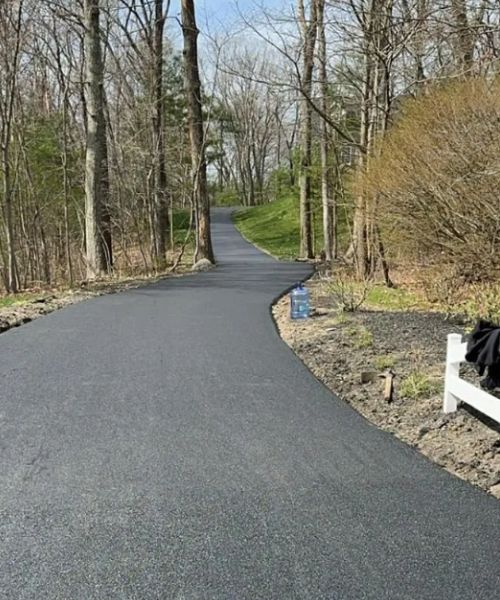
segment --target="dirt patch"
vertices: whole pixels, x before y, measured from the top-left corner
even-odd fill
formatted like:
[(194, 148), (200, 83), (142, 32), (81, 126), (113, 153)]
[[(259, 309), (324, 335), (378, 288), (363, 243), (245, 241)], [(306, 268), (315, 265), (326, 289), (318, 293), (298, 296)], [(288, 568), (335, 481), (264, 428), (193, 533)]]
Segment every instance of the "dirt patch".
[[(337, 312), (321, 281), (313, 280), (309, 282), (314, 313), (311, 319), (298, 322), (289, 320), (289, 298), (284, 298), (275, 305), (273, 313), (282, 337), (319, 379), (370, 421), (418, 449), (425, 455), (454, 474), (486, 490), (500, 499), (500, 426), (462, 407), (455, 414), (443, 415), (442, 403), (447, 334), (462, 333), (461, 327), (446, 320), (441, 314), (428, 312), (365, 310), (350, 314)], [(392, 402), (384, 400), (385, 376), (390, 370), (395, 374)], [(478, 379), (471, 367), (465, 367), (464, 375), (477, 384)]]

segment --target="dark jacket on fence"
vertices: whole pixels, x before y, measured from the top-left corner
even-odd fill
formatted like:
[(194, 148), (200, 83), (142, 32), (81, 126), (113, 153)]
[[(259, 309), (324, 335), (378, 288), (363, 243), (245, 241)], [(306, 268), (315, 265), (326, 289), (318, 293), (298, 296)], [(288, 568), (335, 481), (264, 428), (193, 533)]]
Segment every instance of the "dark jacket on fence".
[(486, 389), (493, 389), (500, 386), (500, 326), (491, 323), (480, 319), (468, 337), (466, 359), (469, 363), (474, 363), (479, 374), (482, 376), (486, 370), (487, 376), (481, 382), (481, 386)]

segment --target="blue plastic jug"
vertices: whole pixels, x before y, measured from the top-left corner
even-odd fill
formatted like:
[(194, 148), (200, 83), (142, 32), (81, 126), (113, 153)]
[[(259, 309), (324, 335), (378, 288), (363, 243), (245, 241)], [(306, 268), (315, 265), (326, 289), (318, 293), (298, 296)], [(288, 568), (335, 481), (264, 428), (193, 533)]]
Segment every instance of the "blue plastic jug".
[(310, 315), (310, 299), (309, 290), (300, 283), (290, 292), (290, 313), (291, 319), (307, 319)]

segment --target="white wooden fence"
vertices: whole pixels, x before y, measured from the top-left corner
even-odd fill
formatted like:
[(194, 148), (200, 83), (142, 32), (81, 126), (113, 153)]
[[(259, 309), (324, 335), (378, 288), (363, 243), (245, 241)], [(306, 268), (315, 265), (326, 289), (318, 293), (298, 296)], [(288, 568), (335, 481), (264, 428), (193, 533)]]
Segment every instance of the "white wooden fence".
[(466, 343), (462, 341), (462, 336), (459, 334), (449, 334), (448, 336), (445, 381), (445, 387), (443, 409), (445, 413), (451, 413), (457, 411), (457, 402), (462, 401), (500, 423), (500, 400), (472, 384), (460, 378), (459, 373), (460, 363), (465, 362), (466, 347)]

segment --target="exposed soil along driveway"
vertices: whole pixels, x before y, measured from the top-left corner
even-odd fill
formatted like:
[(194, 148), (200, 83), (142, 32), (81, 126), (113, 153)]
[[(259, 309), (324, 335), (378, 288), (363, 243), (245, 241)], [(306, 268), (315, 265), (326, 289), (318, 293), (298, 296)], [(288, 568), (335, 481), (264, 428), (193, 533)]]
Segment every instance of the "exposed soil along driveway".
[(489, 599), (497, 596), (500, 583), (500, 509), (498, 501), (437, 467), (390, 435), (376, 429), (319, 383), (278, 337), (270, 319), (269, 306), (274, 297), (308, 272), (304, 265), (278, 263), (244, 242), (231, 224), (228, 210), (214, 214), (214, 241), (220, 266), (214, 271), (89, 300), (0, 335), (0, 597), (8, 599), (147, 599), (274, 600)]
[[(398, 311), (360, 310), (354, 313), (339, 313), (326, 285), (318, 277), (308, 282), (314, 317), (304, 321), (291, 321), (289, 317), (289, 301), (283, 297), (272, 310), (283, 338), (320, 380), (374, 424), (416, 447), (425, 455), (454, 474), (488, 491), (500, 499), (500, 426), (463, 404), (456, 413), (443, 415), (444, 376), (447, 339), (448, 333), (462, 333), (462, 326), (447, 321), (442, 314), (410, 311)], [(479, 387), (480, 378), (473, 366), (463, 364), (461, 370), (463, 376)], [(394, 374), (392, 399), (389, 403), (384, 396), (388, 369)]]

